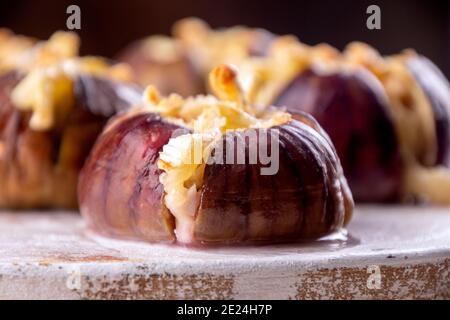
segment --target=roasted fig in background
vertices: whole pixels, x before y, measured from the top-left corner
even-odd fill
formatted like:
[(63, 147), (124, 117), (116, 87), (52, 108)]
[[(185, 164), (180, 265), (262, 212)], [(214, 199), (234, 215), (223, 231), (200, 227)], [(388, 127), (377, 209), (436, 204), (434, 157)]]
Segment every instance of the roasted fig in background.
[[(6, 73), (0, 77), (0, 208), (77, 208), (76, 188), (79, 172), (95, 140), (109, 117), (133, 104), (141, 95), (140, 90), (130, 83), (119, 80), (124, 72), (121, 66), (110, 66), (100, 58), (81, 58), (75, 57), (68, 59), (55, 56), (52, 64), (50, 60), (47, 43), (41, 43), (33, 52), (42, 51), (34, 69), (30, 64)], [(62, 42), (60, 48), (65, 47)]]
[(127, 48), (119, 55), (118, 60), (128, 64), (133, 70), (138, 81), (142, 85), (146, 85), (151, 84), (157, 87), (162, 93), (167, 94), (176, 92), (184, 96), (188, 96), (205, 92), (204, 81), (190, 60), (187, 52), (179, 42), (170, 38), (161, 36), (156, 36), (136, 42)]
[(131, 109), (112, 119), (96, 143), (82, 171), (79, 186), (79, 199), (81, 212), (92, 230), (106, 236), (154, 242), (177, 242), (187, 244), (274, 243), (318, 238), (341, 230), (349, 222), (353, 208), (353, 201), (334, 148), (328, 137), (313, 118), (304, 114), (291, 115), (273, 108), (260, 112), (244, 103), (232, 69), (223, 66), (213, 70), (211, 86), (220, 96), (234, 99), (220, 100), (211, 96), (200, 96), (184, 100), (175, 94), (163, 99), (153, 87), (146, 89), (144, 106)]
[(450, 152), (450, 86), (448, 81), (439, 69), (428, 59), (422, 56), (412, 56), (407, 62), (407, 67), (411, 72), (418, 84), (426, 95), (433, 111), (435, 123), (437, 144), (437, 154), (435, 164), (450, 166)]
[(450, 86), (447, 80), (437, 68), (427, 59), (412, 50), (407, 50), (397, 55), (382, 57), (376, 50), (362, 43), (353, 43), (348, 46), (343, 55), (345, 60), (352, 64), (363, 66), (372, 72), (382, 84), (389, 100), (389, 104), (400, 147), (404, 170), (402, 199), (416, 199), (437, 204), (450, 205), (450, 172), (446, 166), (449, 155), (449, 128), (450, 110), (449, 106)]
[(278, 37), (273, 41), (265, 57), (246, 59), (235, 63), (241, 72), (241, 83), (246, 86), (246, 100), (258, 106), (275, 105), (291, 112), (305, 111), (313, 115), (325, 129), (335, 145), (356, 200), (366, 202), (392, 202), (412, 199), (440, 204), (450, 204), (450, 180), (450, 173), (443, 165), (448, 164), (449, 150), (449, 107), (450, 85), (439, 70), (427, 59), (410, 50), (394, 56), (382, 57), (373, 48), (361, 43), (351, 43), (343, 53), (327, 45), (308, 47), (292, 37)]
[(134, 71), (140, 84), (156, 86), (163, 94), (169, 94), (175, 92), (184, 96), (206, 93), (207, 75), (212, 68), (222, 63), (235, 62), (251, 57), (265, 56), (274, 36), (268, 31), (261, 29), (253, 29), (239, 26), (227, 29), (212, 30), (205, 22), (195, 18), (188, 18), (178, 21), (173, 28), (173, 38), (162, 36), (152, 36), (134, 43), (119, 54), (118, 60), (129, 64)]
[(328, 73), (312, 68), (303, 72), (293, 80), (285, 90), (279, 95), (274, 104), (280, 106), (286, 106), (289, 111), (302, 111), (307, 112), (314, 116), (328, 134), (334, 143), (355, 198), (359, 201), (388, 202), (397, 200), (402, 192), (403, 163), (391, 113), (389, 109), (388, 101), (380, 84), (367, 70), (360, 70), (349, 72), (334, 72)]

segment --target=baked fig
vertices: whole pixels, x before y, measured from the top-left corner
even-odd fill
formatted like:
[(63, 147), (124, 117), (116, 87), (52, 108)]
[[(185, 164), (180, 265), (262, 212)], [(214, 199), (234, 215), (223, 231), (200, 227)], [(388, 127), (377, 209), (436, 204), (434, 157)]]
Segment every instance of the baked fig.
[(292, 112), (303, 111), (311, 113), (328, 133), (336, 148), (356, 201), (371, 202), (389, 202), (416, 199), (441, 204), (450, 204), (450, 193), (446, 191), (450, 185), (450, 173), (442, 166), (448, 161), (449, 145), (449, 106), (450, 86), (445, 78), (430, 61), (410, 50), (396, 56), (382, 57), (373, 49), (363, 43), (353, 43), (342, 53), (324, 45), (308, 48), (291, 38), (288, 42), (280, 38), (275, 41), (270, 55), (263, 60), (242, 63), (242, 69), (254, 72), (252, 95), (247, 98), (255, 103), (271, 104), (283, 107)]
[(200, 96), (184, 99), (177, 95), (162, 98), (154, 87), (147, 87), (143, 106), (133, 108), (113, 118), (97, 141), (82, 171), (79, 186), (79, 199), (81, 212), (92, 230), (106, 236), (153, 242), (176, 242), (184, 244), (206, 244), (269, 243), (316, 239), (339, 231), (349, 222), (353, 208), (353, 200), (333, 145), (326, 134), (312, 117), (302, 113), (293, 115), (270, 107), (261, 111), (247, 104), (237, 82), (234, 70), (224, 65), (212, 70), (210, 85), (220, 99), (210, 96)]
[(195, 18), (187, 18), (179, 21), (173, 26), (173, 38), (165, 36), (152, 36), (134, 43), (119, 54), (118, 60), (129, 64), (134, 71), (139, 82), (143, 85), (152, 85), (157, 87), (160, 92), (167, 94), (174, 92), (186, 96), (205, 93), (207, 84), (205, 80), (210, 70), (221, 63), (235, 62), (251, 57), (265, 56), (272, 40), (274, 39), (274, 35), (262, 29), (253, 29), (242, 27), (237, 27), (221, 30), (213, 30), (204, 22)]
[(354, 197), (359, 201), (368, 201), (383, 202), (396, 200), (400, 195), (402, 186), (403, 166), (396, 134), (391, 114), (389, 110), (388, 102), (378, 81), (368, 72), (364, 70), (359, 70), (352, 72), (339, 72), (325, 73), (317, 69), (312, 68), (304, 71), (294, 79), (278, 97), (275, 104), (281, 106), (285, 106), (291, 111), (302, 111), (307, 112), (314, 116), (328, 134), (333, 142), (340, 157), (346, 177), (352, 189)]
[(137, 81), (142, 85), (146, 85), (151, 84), (157, 87), (162, 93), (167, 94), (176, 92), (184, 96), (188, 96), (205, 92), (204, 81), (192, 63), (187, 52), (179, 41), (163, 36), (155, 36), (133, 43), (118, 56), (118, 60), (128, 64), (133, 70)]
[(418, 84), (425, 94), (432, 109), (435, 122), (437, 145), (437, 153), (435, 160), (432, 164), (449, 166), (450, 154), (450, 86), (448, 81), (442, 73), (430, 60), (423, 56), (418, 55), (414, 55), (406, 61), (408, 67)]
[[(67, 53), (77, 51), (71, 47), (73, 35), (60, 33), (45, 43), (40, 43), (28, 54), (34, 57), (34, 67), (31, 60), (0, 76), (0, 208), (77, 208), (76, 188), (79, 172), (95, 140), (109, 117), (126, 108), (141, 96), (141, 90), (124, 80), (126, 72), (121, 65), (111, 65), (100, 58), (81, 58), (77, 57), (67, 58)], [(60, 56), (53, 48), (64, 51)]]

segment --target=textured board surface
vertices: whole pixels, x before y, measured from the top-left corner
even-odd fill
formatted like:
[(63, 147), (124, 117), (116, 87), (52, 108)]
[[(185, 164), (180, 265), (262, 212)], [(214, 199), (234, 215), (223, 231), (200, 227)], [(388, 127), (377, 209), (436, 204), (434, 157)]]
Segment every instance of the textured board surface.
[(349, 228), (350, 239), (346, 242), (338, 241), (323, 241), (318, 243), (253, 247), (198, 249), (110, 240), (86, 234), (81, 218), (76, 213), (56, 212), (0, 213), (0, 298), (107, 299), (205, 299), (209, 298), (228, 299), (315, 299), (320, 298), (345, 299), (358, 298), (367, 299), (390, 298), (404, 299), (435, 298), (450, 298), (450, 209), (419, 207), (359, 207)]

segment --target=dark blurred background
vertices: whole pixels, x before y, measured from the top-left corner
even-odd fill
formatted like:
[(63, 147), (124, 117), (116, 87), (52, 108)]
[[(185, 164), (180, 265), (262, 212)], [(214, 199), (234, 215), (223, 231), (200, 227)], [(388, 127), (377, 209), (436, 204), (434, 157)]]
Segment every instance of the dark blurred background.
[[(232, 1), (220, 0), (191, 0), (187, 1), (157, 0), (150, 1), (138, 0), (119, 1), (115, 0), (78, 1), (68, 0), (52, 1), (0, 0), (0, 27), (7, 27), (19, 33), (45, 39), (56, 29), (66, 29), (66, 8), (71, 4), (80, 5), (82, 14), (81, 21), (82, 53), (96, 54), (112, 56), (133, 40), (152, 34), (159, 33), (168, 34), (174, 21), (187, 16), (197, 16), (204, 19), (215, 28), (239, 24), (266, 28), (278, 34), (294, 33), (305, 43), (312, 44), (327, 42), (342, 49), (346, 43), (356, 40), (368, 42), (376, 47), (384, 54), (394, 53), (410, 46), (435, 61), (449, 77), (450, 73), (450, 1), (400, 0), (380, 0), (376, 1), (354, 0), (307, 0), (303, 1), (259, 0)], [(382, 30), (367, 30), (366, 25), (366, 8), (372, 4), (380, 5), (382, 13)]]

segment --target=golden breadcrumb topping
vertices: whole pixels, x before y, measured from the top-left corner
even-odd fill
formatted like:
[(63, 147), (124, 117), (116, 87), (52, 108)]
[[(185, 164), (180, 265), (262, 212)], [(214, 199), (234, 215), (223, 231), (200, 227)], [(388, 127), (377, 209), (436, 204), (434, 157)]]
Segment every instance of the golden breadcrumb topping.
[(289, 114), (281, 110), (266, 109), (261, 111), (248, 103), (241, 87), (238, 81), (238, 76), (232, 66), (222, 65), (212, 70), (209, 77), (212, 90), (216, 96), (210, 95), (201, 95), (194, 97), (184, 98), (176, 94), (172, 94), (167, 97), (161, 97), (156, 88), (152, 86), (147, 87), (144, 93), (144, 101), (146, 105), (146, 110), (158, 113), (166, 118), (192, 130), (197, 133), (213, 132), (224, 133), (229, 130), (242, 130), (250, 128), (267, 128), (288, 122), (291, 119)]
[[(67, 58), (71, 58), (77, 56), (79, 48), (79, 38), (75, 33), (58, 31), (54, 33), (47, 41), (37, 42), (26, 37), (12, 35), (5, 40), (0, 49), (0, 71), (5, 71), (15, 69), (27, 72), (35, 68), (48, 66)], [(0, 30), (0, 41), (2, 38), (2, 33)]]

